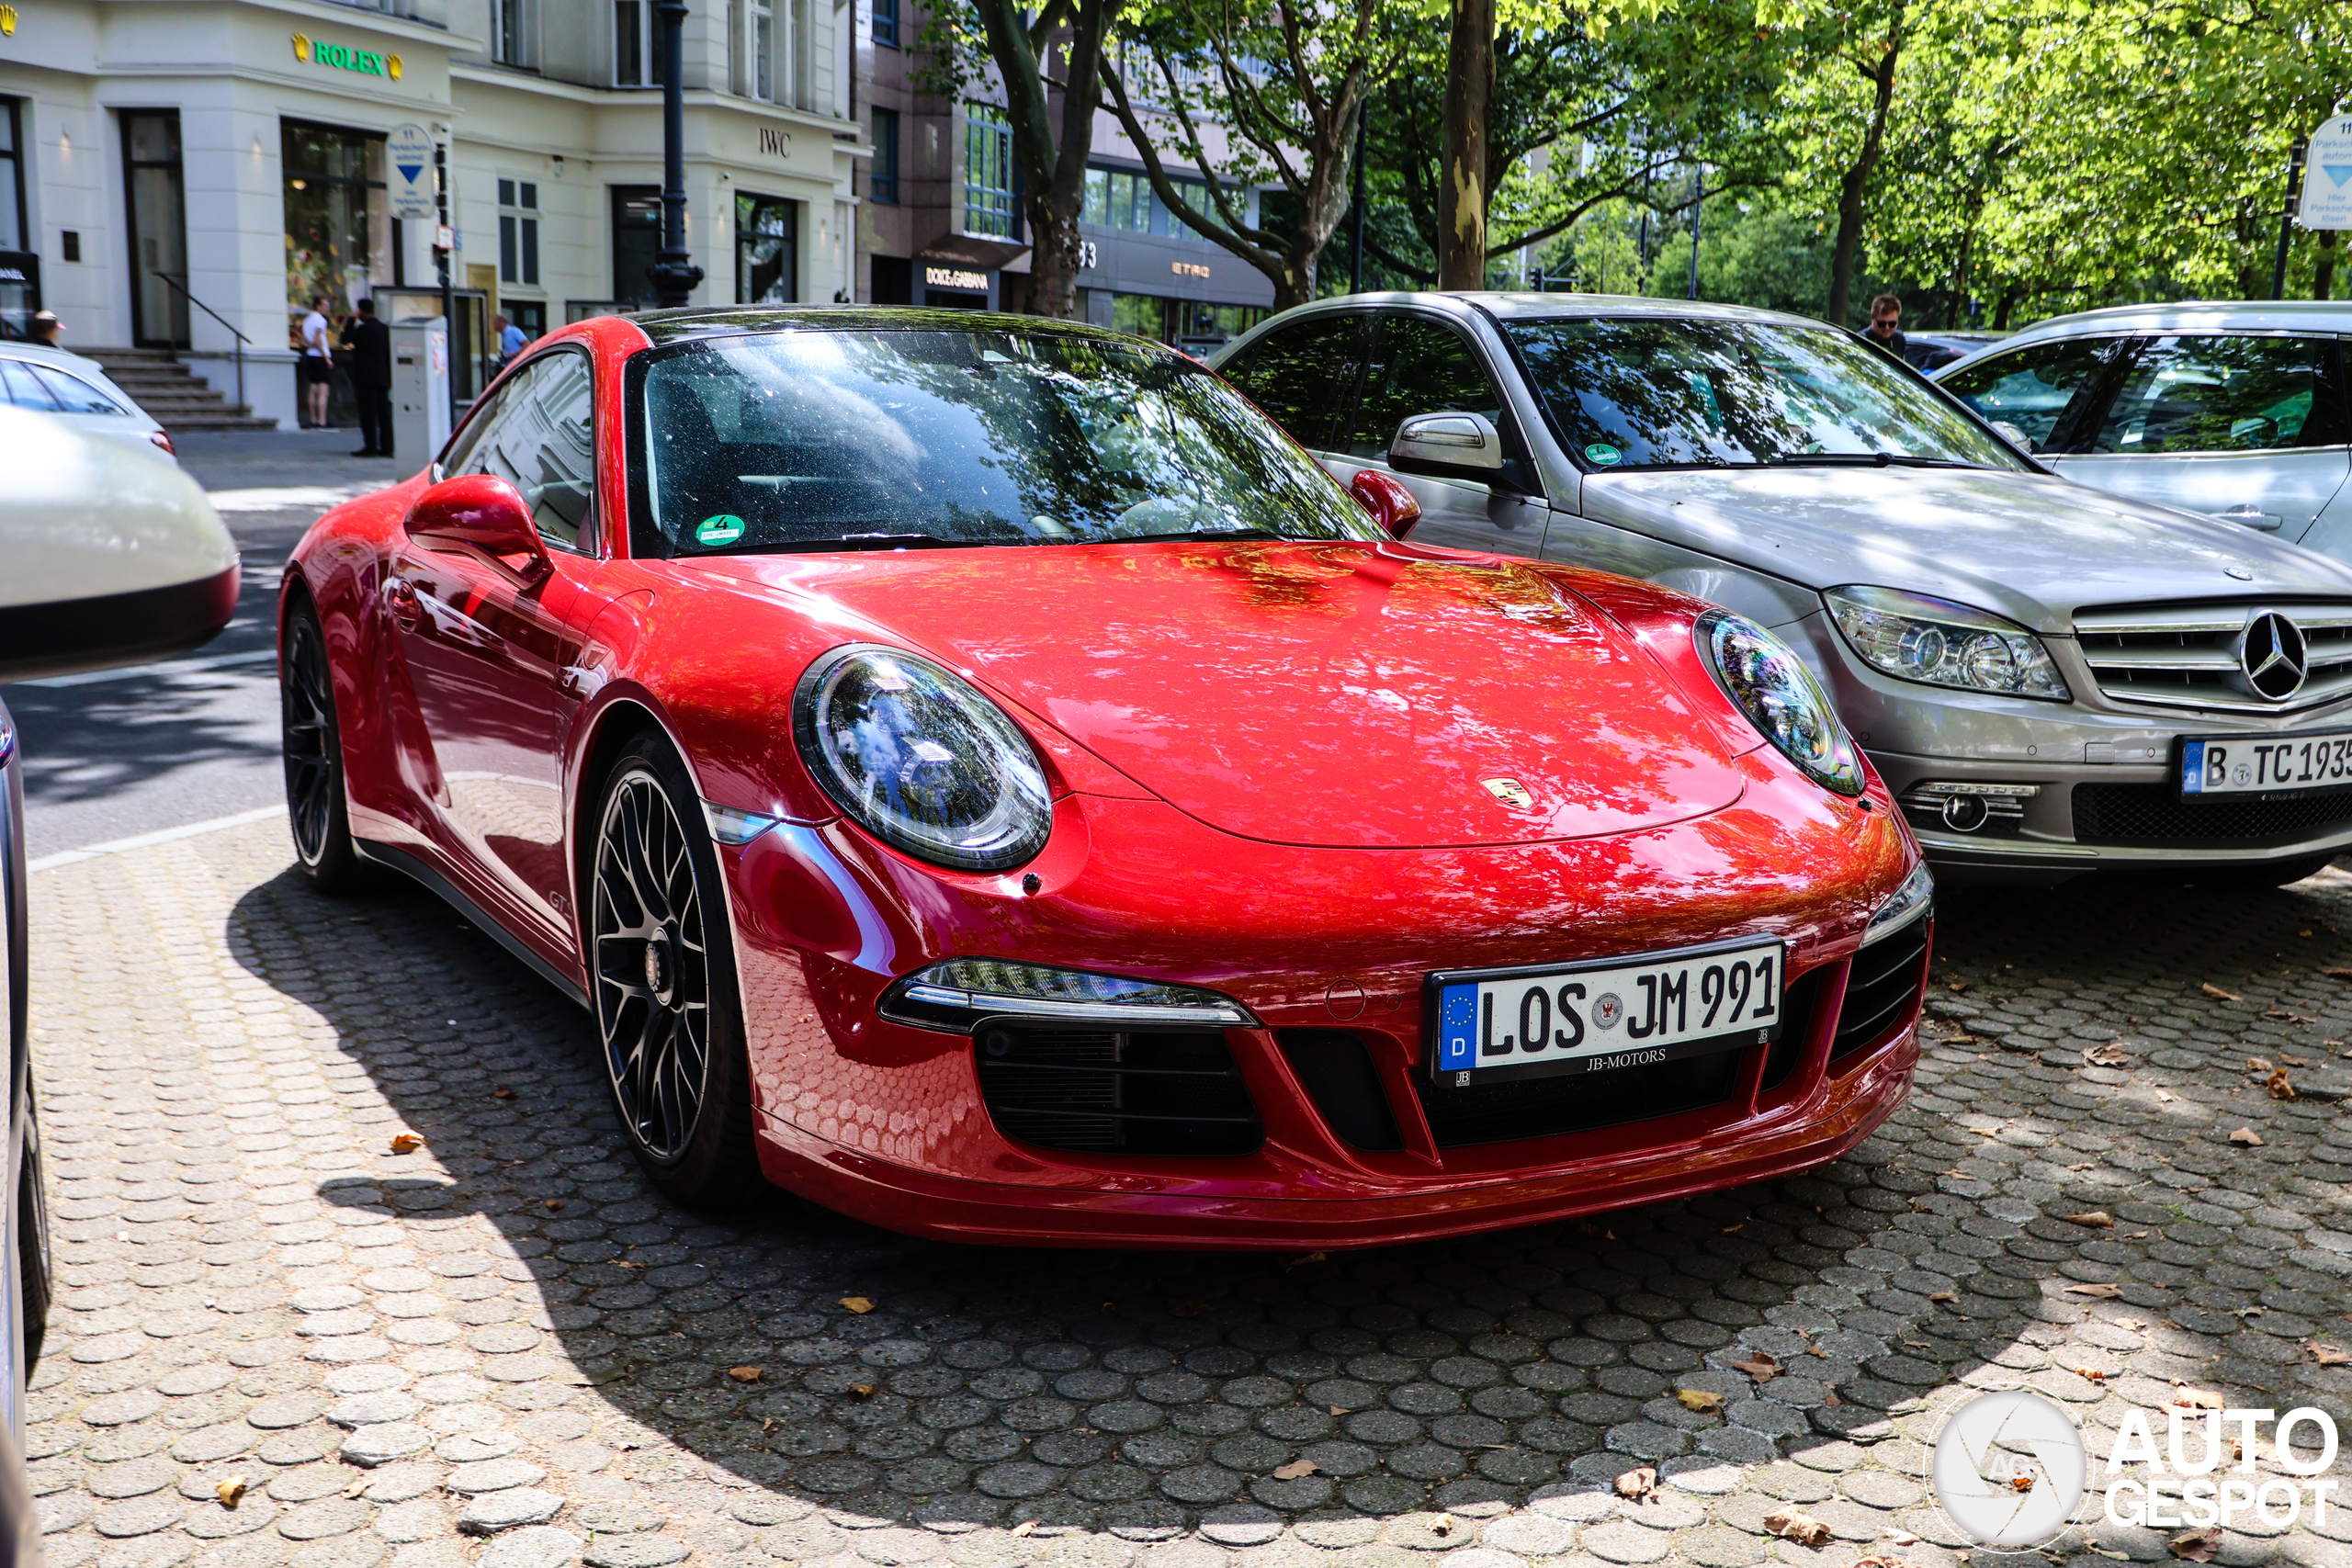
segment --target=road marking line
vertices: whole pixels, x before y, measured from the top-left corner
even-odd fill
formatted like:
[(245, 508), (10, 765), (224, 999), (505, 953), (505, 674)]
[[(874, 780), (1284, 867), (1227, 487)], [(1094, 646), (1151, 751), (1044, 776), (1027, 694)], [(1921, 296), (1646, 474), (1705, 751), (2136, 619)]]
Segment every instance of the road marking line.
[(15, 682), (19, 687), (56, 689), (142, 676), (195, 673), (276, 660), (277, 654), (273, 648), (192, 659), (162, 661)]
[(108, 854), (119, 853), (238, 827), (285, 815), (287, 809), (283, 803), (238, 814), (93, 845), (83, 849), (57, 852), (29, 862), (28, 872), (39, 872)]

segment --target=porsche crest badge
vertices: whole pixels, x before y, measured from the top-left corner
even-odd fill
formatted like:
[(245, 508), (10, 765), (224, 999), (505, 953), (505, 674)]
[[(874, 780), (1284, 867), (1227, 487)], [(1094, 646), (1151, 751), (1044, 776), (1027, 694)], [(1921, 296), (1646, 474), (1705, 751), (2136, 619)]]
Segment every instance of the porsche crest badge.
[(1532, 795), (1518, 781), (1509, 778), (1494, 778), (1482, 781), (1483, 785), (1498, 801), (1513, 807), (1522, 809), (1532, 808), (1534, 803)]

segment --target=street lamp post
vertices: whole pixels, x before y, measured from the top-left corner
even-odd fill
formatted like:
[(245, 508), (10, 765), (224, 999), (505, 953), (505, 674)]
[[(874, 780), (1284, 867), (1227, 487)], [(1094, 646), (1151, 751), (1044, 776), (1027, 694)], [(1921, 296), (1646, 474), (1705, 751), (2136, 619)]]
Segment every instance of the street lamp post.
[(684, 0), (662, 0), (653, 7), (660, 27), (663, 61), (663, 127), (664, 158), (661, 244), (657, 259), (649, 275), (659, 304), (666, 308), (684, 307), (705, 275), (691, 260), (684, 243), (684, 226), (686, 197), (684, 190), (682, 27), (688, 9)]

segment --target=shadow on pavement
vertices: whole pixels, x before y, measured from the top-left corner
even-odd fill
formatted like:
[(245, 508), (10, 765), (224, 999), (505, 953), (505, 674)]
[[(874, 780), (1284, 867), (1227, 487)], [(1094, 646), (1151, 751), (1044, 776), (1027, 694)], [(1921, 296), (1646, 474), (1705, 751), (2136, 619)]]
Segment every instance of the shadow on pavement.
[[(330, 1201), (417, 1218), (482, 1215), (536, 1279), (561, 1350), (501, 1374), (587, 1384), (595, 1398), (770, 1492), (876, 1518), (1070, 1525), (1147, 1538), (1222, 1520), (1229, 1540), (1317, 1518), (1387, 1517), (1443, 1510), (1472, 1518), (1550, 1495), (1520, 1554), (1541, 1558), (1546, 1521), (1584, 1520), (1582, 1550), (1609, 1556), (1612, 1511), (1611, 1479), (1644, 1463), (1675, 1480), (1650, 1525), (1723, 1524), (1722, 1563), (1758, 1561), (1759, 1519), (1776, 1498), (1805, 1507), (1838, 1537), (1823, 1562), (1846, 1562), (1892, 1529), (1926, 1539), (1903, 1553), (1925, 1568), (1963, 1544), (1923, 1498), (1924, 1442), (1958, 1382), (2029, 1383), (2109, 1428), (2128, 1405), (2163, 1406), (2180, 1380), (2261, 1407), (2317, 1404), (2345, 1417), (2352, 1375), (2313, 1364), (2305, 1341), (2345, 1330), (2352, 1136), (2336, 1113), (2345, 1065), (2317, 1043), (2352, 1033), (2351, 990), (2319, 971), (2346, 960), (2352, 877), (2256, 896), (2099, 888), (1946, 898), (1929, 1049), (1915, 1100), (1854, 1155), (1799, 1179), (1476, 1240), (1301, 1258), (1219, 1254), (999, 1251), (911, 1241), (816, 1213), (780, 1197), (724, 1223), (674, 1210), (639, 1179), (611, 1118), (588, 1021), (431, 897), (405, 887), (354, 904), (320, 899), (289, 870), (237, 904), (227, 941), (251, 972), (324, 1015), (427, 1148), (414, 1175), (325, 1179)], [(2248, 1054), (2302, 1059), (2301, 1098), (2277, 1101), (2243, 1070)], [(2138, 1558), (2165, 1555), (2153, 1532), (2103, 1527), (2100, 1539)], [(2085, 1049), (2121, 1035), (2123, 1066), (2086, 1066)], [(392, 972), (433, 980), (395, 989), (368, 977)]]

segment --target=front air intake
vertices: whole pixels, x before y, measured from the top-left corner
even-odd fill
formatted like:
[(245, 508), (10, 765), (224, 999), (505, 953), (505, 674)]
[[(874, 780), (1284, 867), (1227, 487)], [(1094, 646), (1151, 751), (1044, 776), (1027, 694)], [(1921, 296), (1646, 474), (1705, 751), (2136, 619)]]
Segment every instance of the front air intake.
[(1253, 1153), (1262, 1143), (1261, 1119), (1220, 1031), (1082, 1031), (999, 1024), (983, 1025), (974, 1039), (982, 1097), (997, 1126), (1009, 1139), (1037, 1147), (1077, 1153), (1157, 1156), (1229, 1157)]

